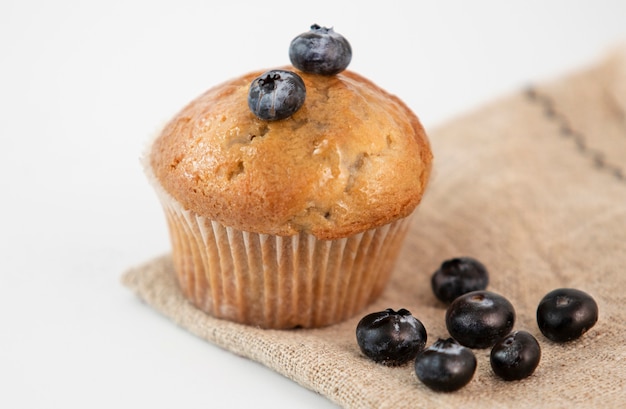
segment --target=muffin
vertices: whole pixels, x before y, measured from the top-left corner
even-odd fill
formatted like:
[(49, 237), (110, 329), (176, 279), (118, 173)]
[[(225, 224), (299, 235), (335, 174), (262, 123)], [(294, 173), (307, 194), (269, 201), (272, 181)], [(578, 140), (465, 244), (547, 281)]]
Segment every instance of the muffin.
[(418, 119), (405, 104), (358, 74), (345, 70), (335, 75), (310, 74), (289, 66), (280, 68), (298, 73), (306, 88), (306, 98), (302, 107), (286, 119), (271, 121), (260, 119), (252, 113), (247, 103), (250, 84), (264, 72), (253, 72), (215, 86), (190, 103), (171, 120), (149, 146), (144, 159), (146, 172), (153, 184), (164, 209), (171, 237), (173, 265), (182, 293), (198, 308), (215, 317), (264, 328), (321, 327), (339, 322), (354, 315), (379, 296), (387, 283), (409, 224), (410, 216), (422, 198), (431, 170), (432, 154), (427, 137)]

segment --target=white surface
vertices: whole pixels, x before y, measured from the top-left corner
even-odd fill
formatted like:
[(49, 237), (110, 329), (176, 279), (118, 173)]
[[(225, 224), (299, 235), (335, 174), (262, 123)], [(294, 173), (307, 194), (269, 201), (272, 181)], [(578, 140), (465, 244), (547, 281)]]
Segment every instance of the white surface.
[(626, 39), (626, 1), (545, 1), (502, 2), (492, 1), (404, 2), (361, 1), (350, 5), (337, 1), (207, 2), (118, 1), (88, 2), (60, 0), (54, 2), (5, 0), (0, 3), (0, 183), (2, 194), (0, 227), (0, 408), (204, 408), (231, 407), (314, 408), (335, 407), (329, 401), (262, 367), (195, 338), (144, 306), (118, 282), (124, 270), (168, 251), (169, 244), (162, 212), (142, 173), (138, 158), (149, 135), (188, 101), (208, 87), (248, 71), (287, 63), (289, 40), (315, 23), (334, 27), (351, 41), (354, 53), (351, 67), (403, 98), (429, 128), (529, 83), (550, 79), (595, 60)]

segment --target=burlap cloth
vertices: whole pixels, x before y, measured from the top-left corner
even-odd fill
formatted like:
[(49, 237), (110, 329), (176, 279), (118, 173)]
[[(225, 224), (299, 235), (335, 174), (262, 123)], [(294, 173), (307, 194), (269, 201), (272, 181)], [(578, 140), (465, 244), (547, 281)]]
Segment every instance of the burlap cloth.
[[(542, 347), (542, 361), (533, 376), (520, 382), (502, 382), (491, 373), (488, 349), (476, 351), (479, 366), (473, 380), (462, 390), (449, 394), (433, 393), (417, 380), (412, 364), (393, 369), (375, 364), (361, 355), (355, 340), (355, 327), (362, 314), (341, 324), (317, 330), (262, 330), (213, 319), (188, 304), (182, 297), (175, 282), (169, 256), (160, 257), (125, 273), (123, 281), (146, 303), (192, 333), (234, 353), (259, 362), (346, 408), (375, 408), (598, 407), (626, 407), (626, 50), (621, 50), (592, 67), (546, 84), (529, 87), (430, 132), (435, 158), (435, 172), (430, 188), (419, 208), (392, 280), (381, 298), (362, 313), (390, 308), (407, 308), (423, 322), (428, 331), (428, 345), (439, 337), (447, 337), (444, 321), (445, 307), (432, 296), (429, 276), (445, 258), (468, 254), (482, 260), (491, 272), (490, 289), (506, 296), (517, 309), (516, 329), (526, 329), (537, 337)], [(557, 287), (576, 287), (593, 295), (600, 309), (599, 323), (580, 339), (564, 345), (552, 343), (540, 334), (535, 321), (536, 306), (544, 294)]]

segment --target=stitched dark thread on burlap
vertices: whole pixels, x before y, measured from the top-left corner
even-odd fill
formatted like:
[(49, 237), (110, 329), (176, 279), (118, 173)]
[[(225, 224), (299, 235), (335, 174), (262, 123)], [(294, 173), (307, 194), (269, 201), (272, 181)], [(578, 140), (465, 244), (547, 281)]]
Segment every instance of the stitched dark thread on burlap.
[(549, 120), (555, 123), (559, 128), (559, 133), (563, 136), (572, 139), (581, 154), (590, 158), (593, 164), (597, 169), (608, 172), (619, 181), (626, 183), (626, 172), (617, 165), (606, 162), (604, 153), (598, 150), (589, 147), (586, 142), (587, 138), (585, 134), (574, 129), (566, 115), (558, 111), (555, 102), (550, 96), (538, 91), (533, 87), (529, 87), (526, 91), (527, 98), (532, 102), (539, 104), (543, 111), (544, 116)]

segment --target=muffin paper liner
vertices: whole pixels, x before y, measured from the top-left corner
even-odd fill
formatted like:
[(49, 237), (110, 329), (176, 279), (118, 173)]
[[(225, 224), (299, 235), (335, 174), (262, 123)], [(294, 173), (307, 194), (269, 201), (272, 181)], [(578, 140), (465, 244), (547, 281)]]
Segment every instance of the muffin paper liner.
[(320, 240), (305, 232), (292, 236), (279, 236), (241, 231), (197, 215), (175, 203), (164, 204), (172, 241), (172, 255), (180, 286), (186, 297), (199, 308), (216, 317), (267, 328), (317, 327), (336, 323), (352, 316), (380, 295), (388, 280), (408, 224), (404, 219), (345, 238), (334, 240)]

